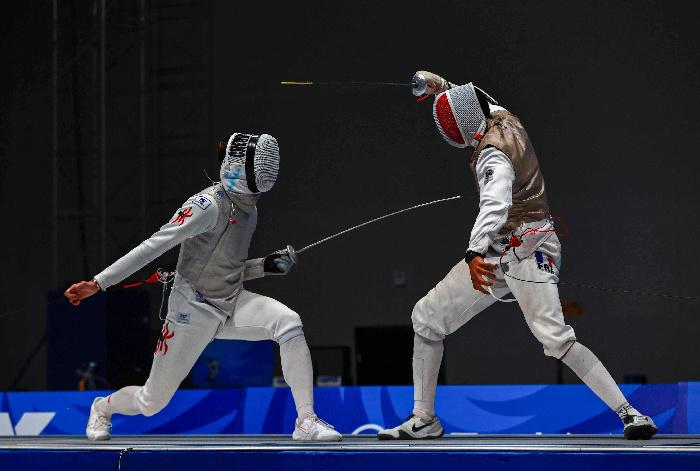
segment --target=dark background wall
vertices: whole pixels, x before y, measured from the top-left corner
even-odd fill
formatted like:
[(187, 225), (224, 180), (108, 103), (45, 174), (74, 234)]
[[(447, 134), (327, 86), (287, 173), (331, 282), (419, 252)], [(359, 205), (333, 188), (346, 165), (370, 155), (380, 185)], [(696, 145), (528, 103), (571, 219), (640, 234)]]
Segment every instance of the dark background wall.
[[(693, 19), (685, 5), (643, 1), (585, 2), (431, 2), (309, 2), (279, 5), (215, 1), (211, 5), (211, 134), (222, 137), (234, 131), (270, 132), (279, 139), (282, 155), (280, 181), (259, 203), (260, 220), (251, 255), (262, 255), (290, 243), (299, 247), (342, 228), (412, 204), (456, 194), (464, 199), (403, 215), (309, 251), (290, 276), (249, 282), (248, 288), (279, 299), (301, 313), (311, 345), (352, 345), (354, 326), (409, 325), (412, 306), (462, 257), (477, 210), (477, 195), (463, 154), (442, 142), (432, 123), (430, 100), (417, 105), (407, 89), (396, 87), (280, 87), (279, 80), (367, 80), (407, 82), (416, 69), (430, 69), (457, 83), (476, 82), (522, 118), (539, 153), (553, 213), (567, 221), (571, 232), (563, 242), (563, 280), (631, 290), (697, 296), (695, 236), (698, 232), (697, 153), (700, 57)], [(50, 240), (44, 216), (50, 202), (48, 75), (50, 55), (50, 9), (42, 2), (30, 2), (2, 19), (3, 92), (0, 103), (0, 187), (4, 203), (1, 313), (27, 306), (24, 312), (0, 317), (0, 388), (8, 385), (43, 331), (45, 292), (66, 286), (52, 286), (44, 269), (50, 256)], [(581, 341), (598, 354), (619, 382), (627, 374), (645, 374), (652, 383), (699, 379), (697, 346), (699, 302), (562, 287), (562, 299), (582, 302), (583, 316), (569, 319)], [(447, 382), (452, 383), (553, 382), (556, 367), (531, 336), (517, 307), (497, 304), (447, 340)], [(217, 174), (211, 152), (168, 161), (180, 167), (184, 177), (169, 189), (178, 201), (208, 185), (201, 169)], [(38, 356), (21, 387), (39, 388), (44, 385), (45, 354)], [(406, 272), (407, 287), (393, 287), (394, 271)], [(148, 214), (154, 230), (170, 213)], [(175, 252), (150, 267), (174, 265)], [(75, 274), (88, 279), (95, 273)]]

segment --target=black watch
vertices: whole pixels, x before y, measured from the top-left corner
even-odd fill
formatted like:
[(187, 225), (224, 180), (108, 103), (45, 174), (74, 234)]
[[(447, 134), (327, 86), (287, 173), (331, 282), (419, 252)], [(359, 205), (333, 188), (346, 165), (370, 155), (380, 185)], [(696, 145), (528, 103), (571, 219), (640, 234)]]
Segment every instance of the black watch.
[(468, 250), (465, 255), (465, 261), (468, 265), (474, 258), (478, 257), (482, 257), (483, 259), (483, 254), (474, 251)]

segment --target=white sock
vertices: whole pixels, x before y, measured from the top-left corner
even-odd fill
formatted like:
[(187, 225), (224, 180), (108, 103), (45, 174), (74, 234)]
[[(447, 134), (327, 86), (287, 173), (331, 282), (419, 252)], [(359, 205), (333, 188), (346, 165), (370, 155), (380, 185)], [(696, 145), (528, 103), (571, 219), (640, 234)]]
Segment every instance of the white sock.
[(110, 416), (116, 413), (126, 415), (136, 415), (140, 413), (139, 409), (136, 407), (134, 399), (137, 392), (140, 388), (139, 386), (127, 386), (98, 401), (95, 406), (99, 413)]
[(618, 410), (628, 403), (618, 386), (607, 370), (595, 355), (587, 348), (576, 341), (561, 360), (574, 371), (577, 375), (594, 393), (614, 411), (619, 414)]
[(286, 341), (280, 344), (280, 354), (283, 373), (285, 380), (291, 389), (295, 404), (298, 416), (300, 420), (314, 416), (313, 399), (313, 368), (309, 349), (303, 333)]
[(438, 375), (442, 360), (444, 345), (442, 340), (436, 341), (427, 339), (415, 333), (414, 338), (413, 371), (414, 393), (414, 405), (413, 414), (425, 421), (431, 421), (435, 415), (434, 407)]

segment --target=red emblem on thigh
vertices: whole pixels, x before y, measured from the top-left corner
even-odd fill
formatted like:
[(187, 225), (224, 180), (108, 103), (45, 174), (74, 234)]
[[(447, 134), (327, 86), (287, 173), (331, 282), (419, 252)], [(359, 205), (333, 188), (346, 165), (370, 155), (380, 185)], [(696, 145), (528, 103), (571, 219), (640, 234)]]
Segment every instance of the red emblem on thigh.
[(167, 354), (168, 348), (167, 340), (174, 338), (174, 331), (170, 331), (169, 327), (169, 323), (166, 321), (163, 325), (160, 337), (157, 344), (154, 354), (160, 353), (161, 351), (163, 355)]

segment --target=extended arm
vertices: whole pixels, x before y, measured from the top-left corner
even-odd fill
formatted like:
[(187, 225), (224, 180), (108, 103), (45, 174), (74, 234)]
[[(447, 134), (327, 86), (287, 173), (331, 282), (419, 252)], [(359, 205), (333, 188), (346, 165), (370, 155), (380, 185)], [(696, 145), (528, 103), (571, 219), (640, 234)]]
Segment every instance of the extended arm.
[(149, 238), (133, 249), (93, 278), (105, 289), (121, 281), (149, 263), (167, 251), (187, 239), (209, 230), (216, 224), (218, 214), (215, 202), (210, 197), (199, 195), (198, 198), (207, 198), (209, 204), (195, 204), (190, 201), (176, 212), (171, 219)]
[(146, 265), (168, 250), (179, 244), (183, 241), (211, 229), (217, 222), (218, 213), (215, 201), (206, 195), (197, 195), (197, 204), (192, 199), (175, 213), (172, 218), (150, 237), (97, 275), (90, 282), (84, 281), (73, 285), (64, 293), (73, 304), (79, 304), (80, 300), (93, 294), (99, 289), (104, 290), (121, 281)]

